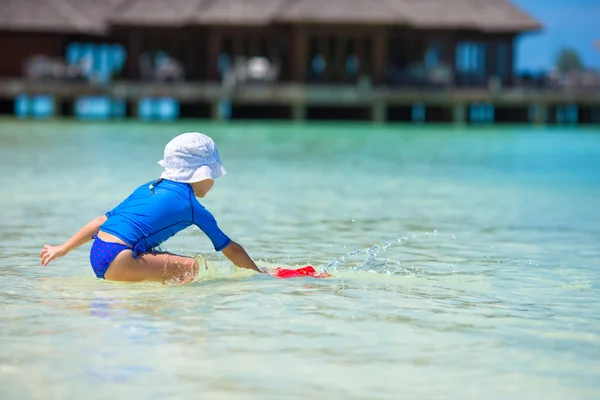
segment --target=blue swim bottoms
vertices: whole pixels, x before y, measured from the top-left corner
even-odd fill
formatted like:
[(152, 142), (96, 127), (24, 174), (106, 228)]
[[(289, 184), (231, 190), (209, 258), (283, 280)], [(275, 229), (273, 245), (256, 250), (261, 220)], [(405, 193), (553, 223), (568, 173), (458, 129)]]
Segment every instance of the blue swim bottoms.
[(129, 246), (119, 243), (104, 242), (95, 235), (93, 235), (94, 241), (90, 253), (90, 263), (97, 277), (101, 279), (105, 279), (104, 276), (110, 265), (117, 255), (124, 250), (131, 249)]

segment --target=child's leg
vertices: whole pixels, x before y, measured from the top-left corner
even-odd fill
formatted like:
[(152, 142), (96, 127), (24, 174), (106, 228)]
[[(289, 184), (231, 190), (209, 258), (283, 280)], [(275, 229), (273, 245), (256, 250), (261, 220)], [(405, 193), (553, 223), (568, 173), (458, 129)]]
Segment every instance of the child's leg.
[(199, 270), (199, 266), (196, 260), (190, 257), (180, 256), (168, 253), (145, 253), (134, 259), (131, 250), (124, 250), (118, 254), (106, 272), (104, 276), (107, 280), (130, 282), (149, 281), (187, 283), (191, 282), (196, 276)]

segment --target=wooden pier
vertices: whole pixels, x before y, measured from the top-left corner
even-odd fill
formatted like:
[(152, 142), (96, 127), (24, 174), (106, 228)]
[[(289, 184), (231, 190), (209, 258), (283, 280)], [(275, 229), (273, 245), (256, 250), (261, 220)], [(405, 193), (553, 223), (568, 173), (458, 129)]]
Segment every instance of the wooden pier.
[(127, 116), (137, 117), (138, 103), (145, 98), (173, 98), (185, 109), (182, 118), (208, 118), (219, 119), (219, 105), (224, 101), (229, 102), (234, 109), (261, 109), (260, 118), (271, 119), (269, 110), (273, 110), (274, 119), (286, 119), (300, 121), (308, 119), (319, 119), (329, 111), (333, 119), (362, 120), (370, 120), (380, 124), (389, 121), (411, 122), (413, 106), (421, 107), (426, 111), (422, 122), (453, 122), (459, 124), (473, 122), (470, 116), (470, 108), (474, 105), (492, 106), (495, 112), (494, 122), (534, 123), (541, 124), (557, 122), (554, 116), (556, 108), (574, 106), (579, 110), (578, 123), (600, 123), (600, 89), (574, 91), (513, 88), (493, 90), (478, 88), (361, 88), (354, 85), (313, 85), (289, 83), (250, 84), (228, 89), (217, 83), (195, 83), (191, 82), (169, 83), (114, 82), (107, 85), (92, 85), (88, 83), (68, 82), (45, 82), (16, 79), (0, 79), (0, 95), (5, 109), (11, 108), (9, 103), (21, 95), (48, 95), (55, 101), (55, 116), (71, 116), (63, 110), (73, 110), (72, 104), (80, 97), (101, 97), (125, 101), (128, 109)]

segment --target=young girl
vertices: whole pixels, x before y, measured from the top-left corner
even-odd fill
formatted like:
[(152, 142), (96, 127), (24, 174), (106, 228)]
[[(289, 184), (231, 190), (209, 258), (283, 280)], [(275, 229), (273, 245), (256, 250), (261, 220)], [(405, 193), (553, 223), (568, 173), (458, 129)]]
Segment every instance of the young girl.
[(163, 282), (171, 281), (187, 283), (193, 280), (199, 271), (199, 264), (192, 258), (152, 250), (178, 232), (193, 224), (199, 227), (210, 239), (216, 251), (220, 251), (237, 267), (262, 272), (248, 255), (242, 246), (233, 241), (221, 231), (211, 213), (200, 204), (196, 197), (202, 198), (213, 188), (214, 180), (226, 173), (213, 140), (208, 136), (198, 133), (185, 133), (176, 137), (165, 146), (164, 159), (158, 163), (165, 169), (159, 179), (142, 185), (113, 210), (92, 220), (64, 244), (56, 246), (45, 245), (40, 254), (41, 264), (46, 267), (53, 259), (64, 256), (72, 250), (94, 239), (90, 254), (91, 265), (98, 278), (125, 282), (154, 281)]

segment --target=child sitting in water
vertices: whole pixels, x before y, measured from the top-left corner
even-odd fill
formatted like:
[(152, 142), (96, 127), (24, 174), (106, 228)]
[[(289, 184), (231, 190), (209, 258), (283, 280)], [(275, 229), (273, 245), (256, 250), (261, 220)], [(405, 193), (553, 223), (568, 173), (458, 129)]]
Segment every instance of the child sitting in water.
[(242, 246), (233, 241), (221, 231), (211, 213), (202, 206), (195, 197), (202, 198), (213, 188), (214, 180), (226, 173), (213, 140), (208, 136), (198, 133), (185, 133), (176, 137), (165, 146), (164, 159), (158, 163), (165, 169), (159, 179), (142, 185), (113, 210), (92, 220), (64, 244), (56, 246), (45, 245), (40, 254), (41, 264), (46, 267), (53, 259), (64, 256), (72, 250), (94, 239), (90, 254), (90, 261), (97, 278), (130, 282), (148, 281), (188, 283), (196, 277), (199, 269), (198, 263), (194, 258), (153, 251), (153, 249), (181, 230), (193, 224), (199, 227), (210, 239), (216, 251), (220, 251), (237, 267), (262, 272), (248, 255)]

